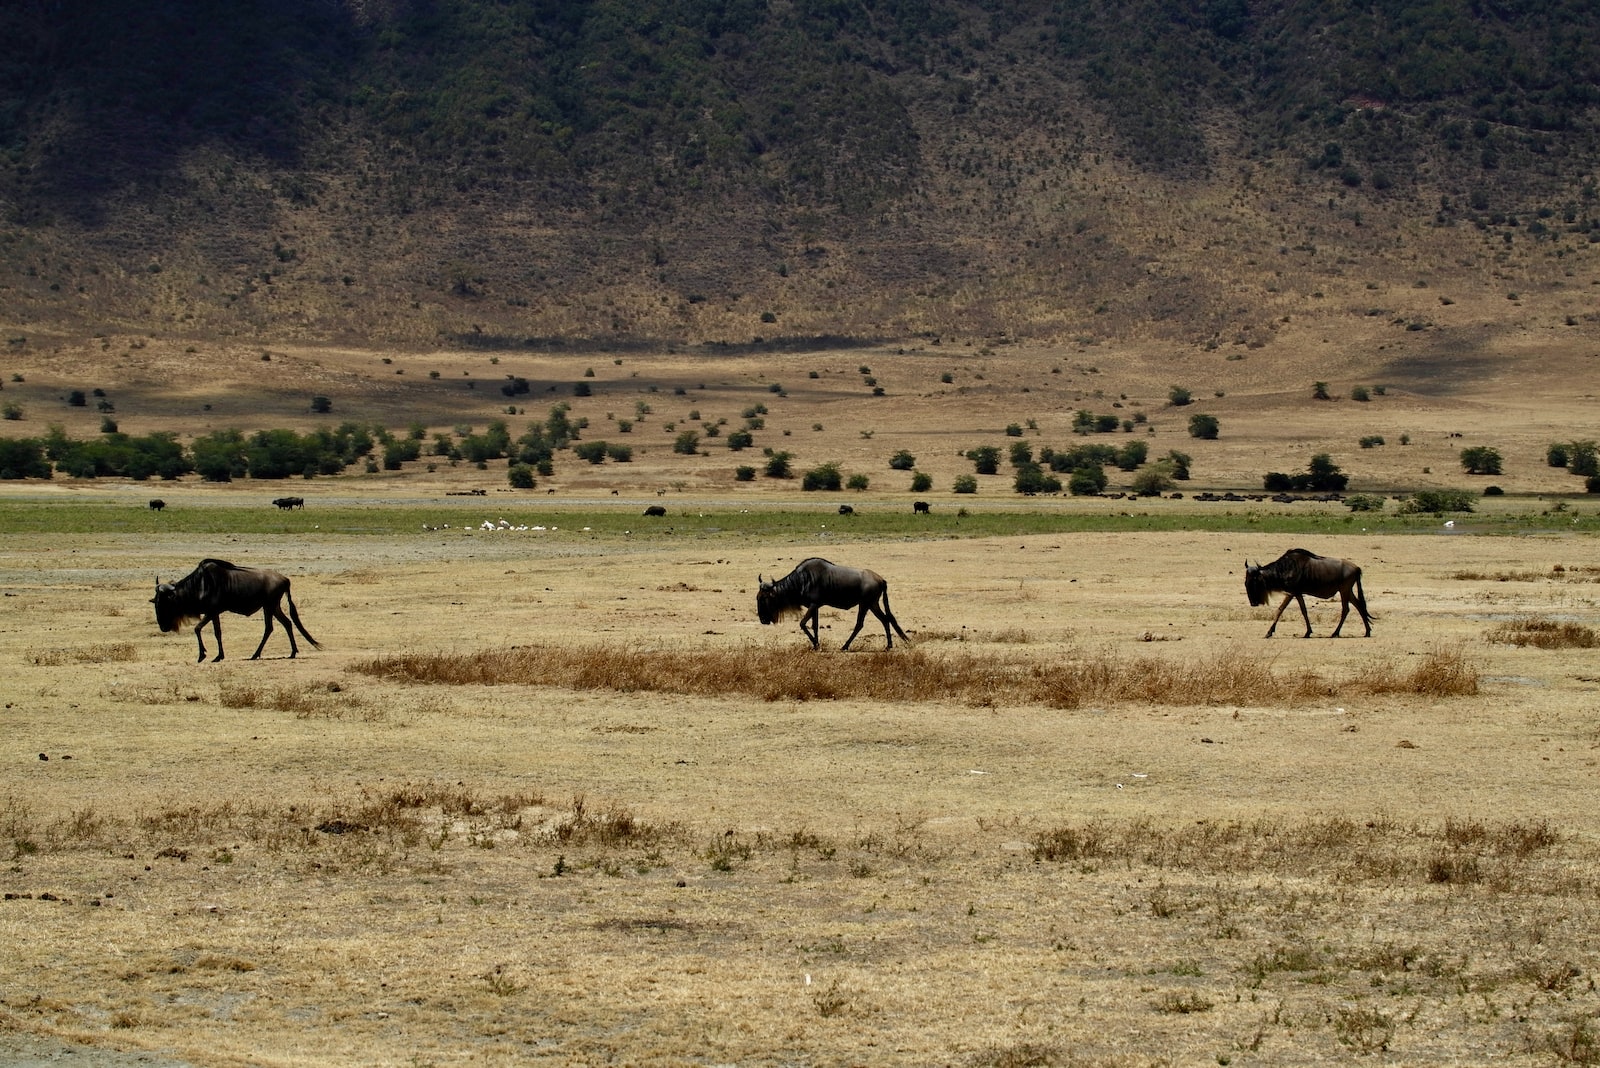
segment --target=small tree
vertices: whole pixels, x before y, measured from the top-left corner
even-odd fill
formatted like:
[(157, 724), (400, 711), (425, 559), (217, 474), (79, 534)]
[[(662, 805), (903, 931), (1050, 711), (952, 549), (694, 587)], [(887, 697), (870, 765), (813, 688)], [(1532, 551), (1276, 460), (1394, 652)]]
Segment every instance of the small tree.
[(632, 447), (620, 444), (607, 445), (606, 451), (609, 458), (616, 462), (621, 463), (631, 462), (632, 458)]
[(530, 465), (523, 463), (514, 463), (508, 467), (508, 482), (512, 488), (528, 490), (534, 489), (536, 485), (534, 470)]
[(1317, 400), (1331, 400), (1332, 398), (1329, 392), (1328, 383), (1324, 381), (1316, 381), (1313, 386), (1313, 398)]
[(915, 472), (912, 477), (910, 491), (914, 493), (925, 493), (932, 489), (933, 484), (933, 480), (931, 476), (925, 473), (919, 472)]
[(869, 485), (869, 477), (864, 474), (852, 474), (847, 480), (846, 485), (848, 489), (856, 491), (866, 491)]
[(1056, 493), (1061, 490), (1061, 482), (1052, 475), (1046, 473), (1042, 467), (1034, 462), (1017, 467), (1014, 479), (1014, 488), (1016, 492), (1024, 494)]
[(324, 414), (329, 413), (332, 408), (332, 400), (328, 397), (319, 395), (312, 398), (311, 405), (311, 411), (315, 413)]
[(1023, 433), (1023, 427), (1017, 423), (1011, 423), (1006, 426), (1004, 433), (1009, 437), (1021, 437)]
[(907, 450), (899, 450), (889, 459), (889, 467), (894, 470), (911, 470), (915, 465), (915, 456)]
[(87, 406), (87, 395), (84, 390), (79, 389), (70, 391), (68, 398), (68, 406), (81, 407)]
[(1347, 498), (1344, 502), (1351, 512), (1373, 512), (1382, 511), (1385, 505), (1384, 497), (1372, 495), (1356, 494)]
[(1468, 474), (1491, 475), (1498, 475), (1502, 473), (1502, 459), (1497, 450), (1486, 446), (1477, 446), (1463, 449), (1460, 454), (1461, 463)]
[(1068, 481), (1068, 489), (1071, 494), (1078, 496), (1097, 495), (1105, 490), (1108, 481), (1104, 468), (1097, 464), (1089, 464), (1074, 470)]
[(593, 465), (598, 465), (603, 463), (607, 455), (607, 444), (603, 441), (587, 441), (575, 443), (572, 447), (572, 451), (577, 457), (586, 461)]
[(1171, 450), (1165, 459), (1171, 466), (1171, 476), (1174, 480), (1183, 481), (1189, 480), (1192, 457), (1187, 454), (1177, 450)]
[(1370, 394), (1368, 388), (1362, 385), (1357, 385), (1351, 389), (1350, 396), (1353, 401), (1362, 402), (1370, 402)]
[(1568, 446), (1564, 443), (1553, 443), (1548, 446), (1546, 459), (1549, 467), (1564, 468), (1568, 466), (1569, 458)]
[(976, 477), (971, 475), (956, 476), (952, 484), (952, 492), (959, 494), (975, 494), (978, 489), (978, 483)]
[(1138, 496), (1158, 496), (1173, 489), (1173, 480), (1170, 466), (1165, 462), (1158, 462), (1147, 467), (1135, 475), (1130, 487)]
[(828, 462), (811, 469), (805, 473), (802, 479), (802, 491), (837, 491), (841, 489), (842, 477), (837, 463)]
[(735, 473), (735, 477), (736, 481), (743, 482), (753, 481), (756, 476), (756, 469), (752, 466), (736, 466)]
[(976, 474), (991, 475), (998, 473), (1000, 460), (1000, 450), (993, 446), (980, 446), (968, 451), (965, 456), (973, 462)]
[(1142, 465), (1148, 457), (1148, 445), (1142, 440), (1132, 440), (1116, 452), (1116, 466), (1123, 471), (1133, 471)]
[(1587, 477), (1600, 474), (1600, 449), (1594, 441), (1587, 440), (1573, 442), (1568, 446), (1569, 454), (1567, 468), (1570, 473), (1582, 477)]
[(1220, 427), (1219, 421), (1214, 415), (1196, 413), (1189, 418), (1188, 431), (1191, 436), (1198, 439), (1213, 440), (1218, 438)]
[(767, 478), (788, 479), (794, 477), (791, 465), (792, 455), (785, 451), (770, 452), (763, 472)]
[(1174, 406), (1185, 406), (1191, 403), (1192, 399), (1192, 394), (1188, 389), (1177, 386), (1172, 386), (1169, 392), (1169, 403)]
[(698, 455), (699, 433), (695, 431), (689, 430), (680, 432), (674, 440), (673, 451), (678, 454), (689, 455)]
[(725, 440), (729, 449), (733, 451), (740, 451), (753, 445), (753, 436), (749, 430), (736, 430), (728, 433)]

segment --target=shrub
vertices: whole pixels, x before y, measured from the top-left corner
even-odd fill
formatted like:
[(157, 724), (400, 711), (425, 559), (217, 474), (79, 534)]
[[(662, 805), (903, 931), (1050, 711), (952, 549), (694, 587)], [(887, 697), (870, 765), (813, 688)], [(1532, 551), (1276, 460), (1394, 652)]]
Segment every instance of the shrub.
[(590, 442), (580, 442), (572, 445), (572, 451), (577, 457), (595, 465), (603, 464), (607, 454), (607, 444), (603, 441), (594, 441)]
[(1188, 425), (1188, 432), (1193, 438), (1208, 440), (1218, 439), (1220, 428), (1219, 420), (1214, 416), (1206, 414), (1195, 414), (1190, 417)]
[(848, 477), (846, 484), (847, 488), (856, 491), (865, 491), (869, 485), (869, 477), (864, 474), (854, 474)]
[(1575, 441), (1568, 446), (1569, 456), (1567, 467), (1570, 473), (1583, 477), (1600, 475), (1600, 449), (1594, 441)]
[(1132, 481), (1130, 488), (1140, 496), (1158, 496), (1174, 488), (1170, 469), (1166, 463), (1158, 463), (1150, 466), (1139, 472)]
[(915, 472), (912, 477), (910, 491), (914, 493), (925, 493), (932, 489), (933, 484), (933, 480), (931, 476), (925, 473), (919, 472)]
[(1190, 467), (1192, 463), (1192, 457), (1177, 450), (1171, 450), (1165, 459), (1171, 466), (1171, 476), (1174, 480), (1187, 481), (1190, 477)]
[(675, 439), (673, 447), (674, 453), (686, 455), (694, 455), (698, 454), (699, 438), (698, 432), (690, 430), (680, 432)]
[(9, 421), (20, 421), (23, 417), (23, 410), (21, 406), (15, 403), (9, 403), (0, 408), (0, 416)]
[(791, 464), (792, 454), (782, 451), (770, 452), (764, 470), (765, 476), (769, 478), (784, 479), (792, 478), (793, 474)]
[(980, 446), (968, 451), (965, 456), (973, 462), (976, 474), (992, 475), (997, 473), (1000, 461), (1000, 450), (994, 446)]
[(971, 475), (956, 476), (952, 484), (952, 492), (959, 494), (976, 494), (978, 487), (977, 477)]
[(113, 434), (118, 432), (118, 422), (109, 416), (104, 416), (101, 421), (100, 426), (100, 432), (103, 434)]
[(1422, 513), (1473, 512), (1473, 497), (1470, 491), (1460, 490), (1418, 490), (1403, 504), (1402, 511), (1411, 514)]
[(580, 381), (573, 384), (573, 395), (576, 397), (588, 397), (592, 395), (592, 387), (590, 383), (586, 381)]
[(1384, 445), (1385, 441), (1384, 437), (1380, 435), (1371, 435), (1360, 438), (1359, 444), (1361, 448), (1366, 449)]
[(1023, 433), (1023, 428), (1020, 424), (1012, 423), (1007, 425), (1004, 432), (1009, 437), (1021, 437)]
[(508, 469), (508, 482), (512, 488), (530, 490), (535, 488), (536, 482), (533, 469), (530, 465), (523, 463), (513, 463)]
[(1009, 462), (1014, 468), (1035, 463), (1031, 444), (1025, 441), (1020, 441), (1012, 444), (1009, 450)]
[(1353, 401), (1364, 402), (1370, 401), (1370, 394), (1368, 389), (1364, 386), (1359, 385), (1352, 388), (1350, 396)]
[(1316, 381), (1313, 386), (1313, 398), (1319, 400), (1331, 400), (1332, 398), (1328, 388), (1328, 383), (1324, 381)]
[(1342, 492), (1348, 484), (1348, 478), (1332, 460), (1329, 454), (1316, 454), (1310, 461), (1306, 472), (1291, 475), (1278, 472), (1268, 472), (1263, 479), (1263, 489), (1274, 493), (1296, 491)]
[(331, 411), (332, 405), (331, 399), (325, 396), (319, 396), (312, 397), (311, 406), (311, 411), (318, 413), (327, 413)]
[(77, 390), (72, 390), (69, 394), (67, 403), (71, 406), (78, 407), (84, 407), (87, 403), (87, 396), (84, 390), (79, 389)]
[(1567, 444), (1562, 443), (1553, 443), (1548, 446), (1546, 459), (1548, 466), (1560, 468), (1568, 467), (1569, 455)]
[(1145, 462), (1148, 454), (1148, 446), (1144, 441), (1135, 439), (1117, 451), (1115, 464), (1118, 468), (1124, 471), (1133, 471)]
[(806, 472), (802, 479), (802, 489), (806, 491), (837, 491), (841, 489), (842, 479), (837, 463), (828, 462), (818, 466)]
[(1461, 463), (1468, 474), (1497, 475), (1502, 473), (1502, 459), (1497, 450), (1486, 446), (1476, 446), (1463, 449), (1460, 454)]
[(1172, 406), (1185, 406), (1191, 403), (1192, 399), (1192, 395), (1189, 390), (1178, 386), (1172, 386), (1169, 392), (1169, 401)]
[(753, 445), (753, 436), (749, 430), (737, 430), (729, 433), (726, 437), (726, 442), (729, 449), (735, 451), (740, 451)]
[(625, 445), (618, 444), (614, 445), (608, 445), (606, 449), (607, 454), (614, 462), (623, 463), (631, 462), (632, 458), (632, 447)]
[(940, 382), (944, 384), (953, 384), (953, 374), (950, 372), (943, 372), (940, 377)]
[(43, 446), (37, 440), (0, 438), (0, 480), (17, 480), (27, 478), (48, 479), (52, 477), (52, 468), (45, 456)]
[(751, 466), (738, 466), (735, 470), (735, 477), (736, 481), (743, 482), (753, 481), (756, 476), (756, 469)]
[(1018, 466), (1014, 479), (1014, 488), (1016, 492), (1025, 494), (1054, 493), (1061, 491), (1061, 482), (1052, 475), (1046, 474), (1043, 468), (1034, 462)]
[(1074, 470), (1068, 481), (1068, 489), (1071, 494), (1077, 496), (1097, 495), (1105, 490), (1108, 481), (1104, 468), (1097, 464), (1089, 464)]
[(1114, 414), (1106, 414), (1095, 416), (1095, 430), (1100, 433), (1112, 433), (1119, 429), (1122, 421)]
[(889, 459), (889, 467), (894, 470), (911, 470), (915, 465), (915, 456), (906, 450), (900, 450)]
[(1372, 495), (1356, 494), (1346, 499), (1344, 503), (1353, 512), (1373, 512), (1382, 511), (1385, 505), (1384, 497)]

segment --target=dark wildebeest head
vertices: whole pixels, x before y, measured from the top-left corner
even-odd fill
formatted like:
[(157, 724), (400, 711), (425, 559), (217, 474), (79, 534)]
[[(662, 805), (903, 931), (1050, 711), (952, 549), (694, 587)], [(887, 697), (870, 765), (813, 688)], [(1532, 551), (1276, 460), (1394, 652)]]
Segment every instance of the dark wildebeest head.
[[(295, 629), (315, 647), (320, 645), (302, 625), (290, 591), (290, 580), (278, 572), (240, 567), (223, 560), (208, 558), (201, 561), (194, 571), (176, 582), (158, 583), (152, 600), (158, 624), (163, 633), (175, 631), (189, 622), (199, 620), (194, 630), (199, 649), (199, 661), (207, 656), (201, 632), (209, 622), (212, 626), (217, 643), (216, 661), (224, 658), (219, 616), (225, 611), (248, 616), (263, 610), (265, 624), (263, 636), (251, 659), (258, 659), (273, 630), (275, 619), (282, 623), (291, 645), (291, 658), (298, 656)], [(288, 604), (288, 614), (282, 609), (285, 600)]]
[(1266, 605), (1271, 591), (1282, 591), (1285, 595), (1265, 636), (1271, 638), (1279, 619), (1291, 600), (1297, 602), (1306, 625), (1304, 637), (1311, 637), (1312, 630), (1303, 596), (1327, 599), (1337, 595), (1341, 600), (1341, 616), (1330, 637), (1338, 637), (1351, 605), (1356, 607), (1364, 623), (1367, 637), (1371, 634), (1371, 617), (1364, 598), (1361, 568), (1348, 560), (1320, 556), (1303, 549), (1290, 549), (1274, 562), (1264, 565), (1246, 563), (1244, 583), (1251, 607)]
[(863, 625), (869, 610), (884, 624), (887, 648), (892, 648), (891, 626), (904, 640), (909, 641), (889, 607), (887, 582), (875, 572), (836, 565), (818, 557), (802, 561), (788, 576), (768, 582), (758, 576), (757, 613), (761, 624), (775, 624), (792, 612), (801, 612), (801, 632), (819, 649), (818, 612), (824, 606), (841, 609), (858, 608), (856, 626), (841, 648), (847, 651)]

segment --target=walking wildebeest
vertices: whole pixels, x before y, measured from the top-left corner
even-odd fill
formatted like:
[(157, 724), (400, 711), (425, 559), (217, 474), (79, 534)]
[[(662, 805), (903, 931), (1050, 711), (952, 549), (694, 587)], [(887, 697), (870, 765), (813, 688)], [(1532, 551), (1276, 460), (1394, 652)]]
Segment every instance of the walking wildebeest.
[(1305, 594), (1325, 600), (1338, 594), (1341, 600), (1341, 616), (1330, 637), (1338, 637), (1353, 602), (1365, 625), (1366, 637), (1371, 635), (1371, 619), (1364, 597), (1361, 568), (1348, 560), (1324, 557), (1299, 548), (1286, 551), (1278, 560), (1266, 565), (1252, 565), (1246, 560), (1245, 586), (1250, 604), (1256, 606), (1266, 605), (1270, 592), (1279, 591), (1286, 593), (1265, 636), (1271, 638), (1279, 619), (1292, 599), (1298, 603), (1306, 625), (1304, 637), (1311, 638), (1312, 630), (1304, 600)]
[(913, 505), (914, 514), (931, 514), (930, 504), (925, 501), (916, 501)]
[(847, 650), (862, 628), (869, 609), (885, 626), (886, 648), (892, 648), (891, 626), (906, 641), (910, 640), (898, 623), (889, 607), (887, 581), (873, 571), (836, 565), (824, 559), (812, 557), (803, 561), (785, 577), (770, 582), (758, 577), (757, 612), (761, 624), (774, 624), (791, 612), (802, 612), (800, 627), (815, 649), (819, 648), (818, 613), (821, 606), (843, 609), (858, 608), (856, 627), (841, 648)]
[(149, 510), (159, 511), (163, 510), (167, 503), (162, 499), (151, 499), (148, 503)]
[(304, 499), (300, 497), (280, 497), (271, 502), (281, 510), (288, 510), (296, 508), (303, 509), (304, 503)]
[(841, 504), (838, 508), (838, 514), (844, 516), (853, 515), (854, 511), (853, 507), (847, 504)]
[[(202, 632), (207, 623), (212, 624), (217, 644), (215, 662), (224, 658), (219, 614), (227, 612), (248, 616), (264, 609), (265, 626), (263, 636), (251, 659), (258, 659), (273, 630), (274, 619), (281, 621), (290, 642), (292, 659), (298, 654), (294, 633), (295, 628), (315, 647), (321, 647), (303, 626), (290, 592), (290, 580), (279, 572), (241, 567), (220, 559), (206, 558), (186, 577), (170, 584), (158, 582), (151, 602), (155, 607), (158, 625), (163, 633), (174, 631), (191, 620), (199, 620), (194, 630), (199, 648), (198, 661), (205, 661), (206, 653)], [(281, 603), (288, 600), (288, 615), (284, 614)]]
[(649, 505), (645, 510), (643, 515), (649, 517), (654, 517), (665, 516), (666, 510), (664, 506), (658, 505)]

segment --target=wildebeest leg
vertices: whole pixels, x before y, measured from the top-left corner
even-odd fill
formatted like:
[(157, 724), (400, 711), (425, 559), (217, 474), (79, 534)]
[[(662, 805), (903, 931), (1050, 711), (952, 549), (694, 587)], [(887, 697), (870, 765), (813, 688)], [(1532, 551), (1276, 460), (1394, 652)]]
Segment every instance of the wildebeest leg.
[(1337, 624), (1330, 634), (1330, 638), (1337, 638), (1340, 634), (1343, 625), (1347, 617), (1350, 607), (1351, 598), (1346, 590), (1340, 589), (1341, 613)]
[(1306, 627), (1305, 632), (1302, 637), (1309, 638), (1312, 636), (1312, 628), (1303, 595), (1296, 593), (1295, 598), (1299, 605)]
[(862, 629), (869, 607), (876, 613), (876, 607), (863, 600), (858, 609), (858, 618), (854, 629), (848, 639), (844, 643), (841, 649), (847, 651), (854, 639)]
[[(1276, 627), (1284, 611), (1292, 600), (1295, 598), (1295, 594), (1287, 594), (1281, 603), (1265, 636), (1267, 638), (1272, 637)], [(1303, 601), (1302, 603), (1302, 611), (1304, 611)], [(1309, 620), (1307, 620), (1308, 627), (1309, 629)]]
[[(263, 607), (264, 631), (260, 643), (251, 658), (253, 660), (259, 659), (266, 643), (274, 629), (274, 617), (281, 614), (281, 608), (273, 603)], [(284, 620), (285, 628), (289, 633), (292, 648), (294, 643), (293, 634), (287, 620)]]
[[(814, 650), (819, 648), (818, 620), (819, 606), (813, 606), (801, 617), (800, 625), (802, 632), (811, 640)], [(808, 620), (811, 625), (808, 630), (807, 626)]]
[(907, 642), (911, 640), (900, 626), (891, 609), (889, 603), (887, 586), (882, 593), (882, 612), (878, 613), (880, 619), (884, 620), (886, 633), (886, 648), (892, 648), (892, 643), (889, 639), (889, 628), (892, 624), (893, 629)]
[(1360, 576), (1358, 573), (1354, 587), (1355, 592), (1354, 601), (1365, 626), (1365, 637), (1371, 637), (1371, 618), (1366, 605)]
[(199, 649), (197, 662), (204, 662), (206, 658), (206, 650), (203, 640), (203, 630), (208, 622), (212, 625), (217, 646), (217, 652), (212, 662), (221, 661), (224, 657), (224, 652), (220, 626), (220, 613), (215, 613), (201, 619), (194, 631)]

